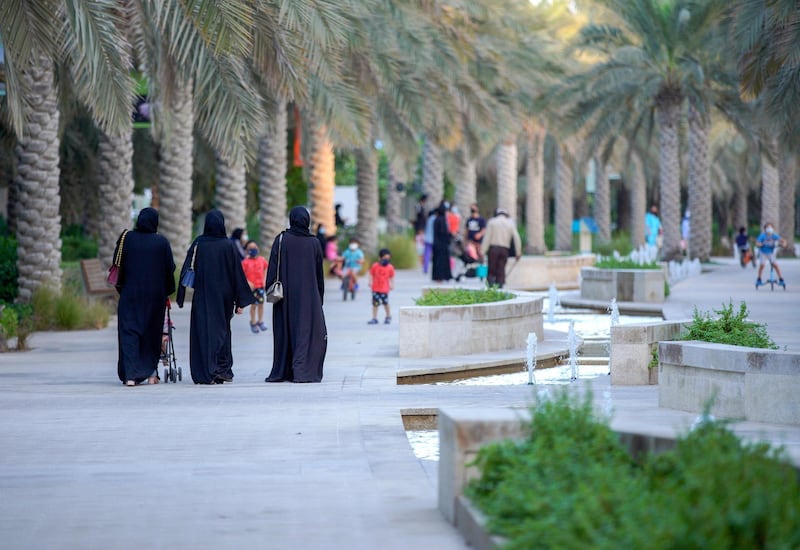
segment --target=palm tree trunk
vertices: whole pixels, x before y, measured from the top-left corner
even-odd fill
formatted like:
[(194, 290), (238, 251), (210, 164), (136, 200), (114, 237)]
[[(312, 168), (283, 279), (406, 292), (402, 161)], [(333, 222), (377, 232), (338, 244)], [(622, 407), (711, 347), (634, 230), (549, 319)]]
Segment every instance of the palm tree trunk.
[(132, 161), (133, 151), (132, 128), (119, 135), (110, 135), (101, 131), (98, 146), (98, 165), (99, 177), (98, 200), (98, 256), (104, 266), (110, 266), (113, 261), (113, 254), (117, 238), (122, 230), (131, 227), (131, 214), (132, 196), (134, 187)]
[(597, 238), (602, 243), (608, 243), (611, 239), (611, 228), (610, 187), (607, 168), (598, 156), (594, 158), (595, 168), (595, 177), (594, 218), (598, 228), (598, 233)]
[(455, 151), (455, 193), (454, 202), (463, 219), (469, 216), (470, 208), (477, 200), (477, 172), (476, 161), (468, 149), (463, 145)]
[(192, 87), (192, 83), (176, 79), (171, 100), (166, 112), (171, 118), (171, 133), (160, 143), (159, 173), (160, 177), (159, 188), (159, 231), (170, 241), (174, 253), (180, 258), (183, 251), (188, 249), (192, 236), (192, 199), (193, 141), (193, 129), (194, 121)]
[(630, 202), (630, 236), (633, 247), (637, 248), (645, 243), (645, 222), (644, 222), (647, 206), (647, 197), (646, 180), (643, 167), (642, 162), (638, 154), (632, 153), (630, 160), (630, 180), (629, 184)]
[(544, 235), (546, 220), (544, 210), (544, 160), (543, 156), (546, 131), (543, 126), (537, 126), (526, 131), (527, 142), (526, 177), (526, 232), (527, 236), (526, 253), (531, 254), (544, 254), (546, 250)]
[[(286, 196), (287, 188), (286, 174), (287, 170), (287, 105), (285, 100), (278, 100), (275, 109), (272, 122), (267, 125), (266, 133), (260, 138), (258, 146), (258, 163), (259, 213), (260, 243), (262, 247), (270, 246), (275, 238), (286, 226), (287, 200)], [(335, 227), (329, 227), (331, 235), (335, 232)]]
[(733, 219), (736, 232), (741, 227), (748, 228), (748, 188), (742, 180), (735, 182), (735, 188), (733, 202)]
[(688, 197), (688, 209), (691, 214), (690, 235), (688, 246), (689, 255), (692, 259), (696, 258), (703, 262), (707, 262), (711, 254), (712, 228), (712, 215), (710, 170), (708, 158), (708, 137), (710, 129), (710, 120), (698, 111), (693, 101), (690, 101), (688, 118), (689, 134)]
[(777, 229), (779, 234), (786, 240), (786, 248), (781, 251), (781, 256), (794, 257), (795, 215), (795, 210), (797, 175), (797, 156), (791, 151), (789, 151), (785, 148), (781, 148), (781, 153), (779, 166), (780, 192), (780, 225)]
[(308, 182), (309, 204), (311, 215), (312, 231), (316, 230), (317, 226), (321, 224), (332, 234), (336, 232), (334, 201), (335, 175), (335, 158), (333, 144), (329, 136), (327, 128), (323, 123), (318, 123), (311, 117), (307, 115), (305, 121), (306, 150), (308, 157), (304, 165)]
[(429, 139), (426, 139), (423, 149), (423, 193), (428, 195), (427, 204), (433, 208), (437, 207), (443, 198), (444, 192), (444, 176), (441, 150)]
[(246, 205), (247, 199), (246, 168), (244, 159), (232, 163), (217, 153), (215, 160), (216, 170), (216, 207), (222, 212), (225, 219), (227, 229), (231, 232), (238, 227), (246, 230)]
[(17, 222), (19, 294), (20, 301), (29, 302), (34, 291), (40, 286), (48, 286), (60, 291), (61, 285), (61, 229), (59, 183), (59, 112), (54, 82), (54, 72), (52, 62), (44, 56), (39, 56), (36, 63), (21, 74), (31, 92), (24, 105), (27, 124), (16, 148), (17, 166), (16, 183), (18, 201), (15, 208)]
[(506, 210), (514, 220), (518, 220), (517, 211), (517, 160), (518, 154), (516, 140), (514, 136), (508, 136), (497, 148), (495, 154), (495, 161), (497, 173), (497, 206)]
[(773, 138), (769, 138), (763, 142), (769, 152), (769, 156), (763, 151), (761, 155), (762, 167), (762, 177), (761, 198), (762, 202), (761, 215), (761, 226), (768, 222), (779, 228), (780, 226), (780, 184), (778, 170), (773, 160), (777, 158), (777, 141)]
[(557, 168), (555, 206), (555, 249), (559, 251), (572, 251), (573, 194), (573, 188), (574, 184), (571, 160), (566, 156), (565, 145), (559, 144), (557, 151)]
[(656, 115), (659, 128), (659, 161), (660, 203), (661, 220), (663, 231), (663, 244), (661, 252), (662, 259), (671, 260), (680, 257), (680, 222), (681, 218), (680, 207), (680, 173), (678, 128), (680, 113), (680, 101), (676, 99), (667, 99), (658, 104), (656, 111)]
[(357, 216), (356, 235), (363, 251), (369, 255), (377, 252), (378, 246), (378, 230), (379, 204), (378, 181), (378, 159), (376, 150), (371, 146), (367, 148), (360, 148), (355, 150), (356, 166), (357, 196), (358, 203), (357, 210)]
[(398, 189), (399, 184), (404, 186), (407, 182), (406, 171), (403, 166), (403, 162), (399, 157), (394, 156), (389, 163), (386, 204), (385, 208), (387, 228), (387, 232), (391, 234), (401, 233), (405, 226), (402, 211), (402, 202), (406, 192)]

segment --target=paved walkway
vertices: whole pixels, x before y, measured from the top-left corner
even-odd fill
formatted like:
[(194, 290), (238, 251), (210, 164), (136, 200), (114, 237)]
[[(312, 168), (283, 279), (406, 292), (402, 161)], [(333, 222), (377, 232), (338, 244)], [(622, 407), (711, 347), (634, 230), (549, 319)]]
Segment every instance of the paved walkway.
[[(436, 510), (435, 462), (417, 460), (408, 444), (399, 413), (403, 408), (525, 406), (533, 396), (529, 386), (396, 386), (397, 324), (368, 326), (370, 304), (366, 291), (353, 302), (343, 302), (331, 280), (325, 308), (330, 336), (323, 384), (263, 384), (271, 359), (271, 333), (251, 335), (246, 316), (234, 318), (235, 383), (222, 386), (193, 386), (188, 377), (188, 309), (175, 311), (177, 355), (185, 376), (183, 383), (127, 388), (116, 380), (116, 330), (34, 334), (30, 340), (33, 352), (0, 354), (0, 539), (6, 548), (356, 548), (465, 548), (463, 541)], [(730, 286), (745, 276), (737, 266), (722, 266), (713, 273), (674, 286), (669, 314), (683, 315), (692, 300), (708, 299), (714, 308), (731, 294), (746, 296), (757, 321), (763, 309), (752, 300), (762, 299), (779, 343), (798, 349), (797, 308), (800, 304), (800, 262), (785, 262), (790, 287), (785, 293)], [(610, 387), (606, 376), (593, 382), (596, 399), (613, 402), (616, 425), (671, 433), (687, 428), (694, 416), (657, 408), (657, 388)], [(785, 442), (795, 451), (800, 450), (800, 428), (743, 423), (736, 426), (744, 434)], [(416, 272), (400, 272), (392, 300), (395, 305), (411, 305), (426, 281)]]

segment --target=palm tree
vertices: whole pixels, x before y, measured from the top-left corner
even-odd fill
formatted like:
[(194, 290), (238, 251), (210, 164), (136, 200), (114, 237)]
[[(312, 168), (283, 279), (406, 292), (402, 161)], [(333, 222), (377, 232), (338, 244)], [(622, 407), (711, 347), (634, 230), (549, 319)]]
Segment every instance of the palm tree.
[(645, 225), (644, 221), (647, 208), (647, 193), (646, 178), (642, 161), (640, 155), (636, 152), (631, 152), (625, 185), (629, 189), (630, 197), (631, 221), (630, 234), (631, 242), (634, 247), (639, 247), (645, 243)]
[(264, 247), (272, 243), (279, 232), (284, 229), (286, 225), (285, 221), (287, 209), (286, 187), (287, 157), (287, 105), (285, 100), (279, 100), (272, 111), (271, 122), (266, 125), (266, 130), (259, 140), (258, 149), (258, 177), (260, 244)]
[(498, 208), (503, 208), (508, 211), (513, 219), (517, 221), (517, 150), (516, 135), (507, 136), (497, 147), (494, 156), (497, 173), (497, 202)]
[(429, 138), (426, 138), (423, 147), (422, 174), (422, 183), (423, 191), (428, 197), (428, 203), (435, 207), (440, 203), (443, 198), (444, 192), (444, 173), (442, 155), (440, 148)]
[(129, 228), (131, 220), (130, 215), (134, 187), (132, 162), (133, 158), (133, 144), (130, 132), (113, 135), (101, 131), (98, 146), (98, 166), (99, 172), (98, 203), (98, 256), (104, 265), (110, 266), (113, 261), (113, 254), (117, 237), (122, 229)]
[(27, 90), (28, 96), (23, 105), (22, 119), (26, 121), (18, 138), (16, 150), (17, 160), (17, 173), (15, 184), (18, 195), (15, 207), (18, 240), (17, 265), (19, 276), (19, 298), (26, 303), (38, 287), (44, 285), (61, 290), (61, 242), (60, 238), (61, 220), (59, 212), (59, 116), (52, 64), (46, 56), (38, 54), (36, 63), (29, 66), (21, 75), (23, 88)]
[(525, 134), (527, 139), (526, 171), (526, 227), (527, 241), (526, 252), (533, 254), (542, 254), (547, 251), (544, 239), (544, 228), (546, 221), (544, 215), (544, 166), (543, 153), (546, 130), (541, 124), (526, 128)]
[(775, 137), (765, 136), (760, 143), (761, 149), (762, 182), (761, 191), (761, 225), (769, 222), (775, 225), (775, 227), (780, 227), (780, 182), (777, 164), (779, 155), (779, 146)]
[(699, 109), (694, 98), (690, 98), (688, 110), (689, 140), (688, 185), (688, 209), (691, 214), (690, 234), (688, 246), (688, 253), (691, 258), (697, 258), (704, 262), (709, 260), (711, 252), (711, 226), (712, 210), (710, 168), (708, 156), (710, 123), (708, 116)]
[(356, 234), (362, 249), (369, 254), (376, 253), (378, 248), (378, 228), (379, 206), (378, 181), (378, 157), (374, 145), (355, 149), (357, 189), (357, 201), (358, 199)]
[(228, 228), (232, 230), (238, 228), (246, 229), (246, 209), (247, 195), (246, 168), (243, 159), (231, 162), (224, 158), (221, 154), (217, 153), (215, 157), (216, 175), (216, 206), (223, 214)]
[(779, 162), (780, 199), (779, 222), (778, 232), (786, 241), (786, 248), (780, 253), (784, 256), (794, 256), (795, 214), (797, 175), (797, 156), (793, 151), (789, 151), (786, 147), (782, 147)]
[(594, 218), (598, 228), (598, 232), (597, 237), (601, 243), (608, 243), (611, 239), (611, 199), (610, 186), (608, 176), (608, 171), (606, 165), (598, 155), (593, 158), (595, 174)]
[(555, 249), (559, 251), (572, 251), (572, 246), (573, 197), (574, 193), (574, 183), (572, 165), (572, 159), (566, 145), (562, 143), (557, 147), (556, 174), (555, 223), (556, 232), (555, 239)]
[(334, 187), (335, 177), (335, 157), (334, 148), (327, 125), (306, 111), (303, 118), (305, 139), (304, 144), (305, 151), (304, 170), (308, 183), (309, 205), (312, 227), (316, 228), (320, 224), (335, 231)]

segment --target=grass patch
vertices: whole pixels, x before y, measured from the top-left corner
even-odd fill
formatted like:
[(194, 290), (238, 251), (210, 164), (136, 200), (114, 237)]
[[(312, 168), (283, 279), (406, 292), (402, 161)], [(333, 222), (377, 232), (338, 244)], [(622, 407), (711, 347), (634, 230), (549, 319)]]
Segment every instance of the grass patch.
[(657, 261), (641, 264), (629, 259), (616, 259), (612, 257), (604, 257), (596, 262), (595, 267), (601, 269), (642, 269), (653, 270), (662, 269), (662, 267)]
[(420, 298), (415, 299), (416, 305), (425, 306), (471, 305), (472, 304), (496, 302), (511, 299), (514, 295), (495, 287), (492, 287), (478, 290), (465, 289), (431, 290)]
[(390, 250), (392, 265), (397, 269), (412, 269), (418, 266), (418, 259), (414, 237), (404, 233), (404, 234), (381, 235), (379, 248), (386, 248)]
[(766, 325), (753, 322), (747, 320), (749, 313), (745, 302), (741, 302), (736, 312), (731, 301), (727, 305), (723, 304), (722, 309), (714, 310), (715, 316), (708, 312), (699, 312), (695, 307), (692, 323), (687, 327), (687, 331), (680, 339), (685, 340), (697, 340), (707, 342), (765, 349), (779, 349), (767, 332)]
[(507, 538), (502, 548), (517, 549), (542, 548), (796, 548), (800, 542), (800, 487), (795, 470), (782, 450), (775, 450), (765, 444), (745, 444), (721, 423), (706, 422), (678, 440), (675, 449), (656, 455), (646, 455), (638, 462), (631, 457), (609, 425), (608, 420), (595, 412), (590, 394), (582, 398), (570, 397), (566, 391), (534, 405), (526, 439), (489, 444), (480, 450), (475, 461), (481, 476), (470, 483), (465, 492), (487, 516), (489, 531)]
[(108, 323), (111, 313), (108, 304), (81, 295), (74, 290), (66, 287), (59, 293), (48, 287), (40, 287), (33, 294), (31, 302), (33, 314), (33, 330), (68, 330), (97, 329), (104, 328)]

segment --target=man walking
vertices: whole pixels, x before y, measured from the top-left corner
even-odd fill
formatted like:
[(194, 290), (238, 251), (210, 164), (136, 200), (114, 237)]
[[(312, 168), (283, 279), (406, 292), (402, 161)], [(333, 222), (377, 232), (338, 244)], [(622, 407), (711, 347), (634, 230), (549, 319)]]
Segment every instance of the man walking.
[(512, 252), (518, 261), (521, 256), (522, 245), (521, 240), (514, 221), (510, 219), (508, 212), (502, 208), (496, 208), (494, 217), (489, 220), (481, 246), (481, 250), (484, 255), (488, 255), (488, 282), (490, 286), (504, 287), (505, 281), (505, 269), (507, 261)]

